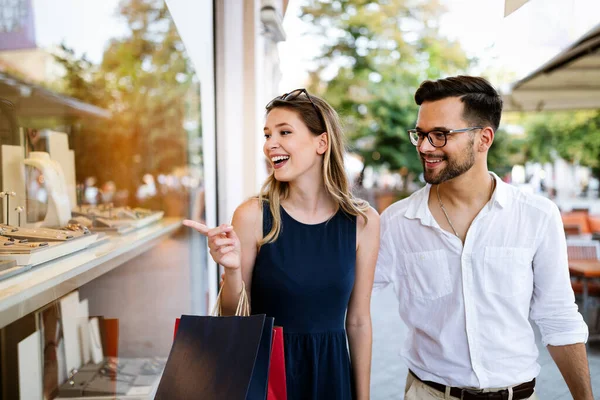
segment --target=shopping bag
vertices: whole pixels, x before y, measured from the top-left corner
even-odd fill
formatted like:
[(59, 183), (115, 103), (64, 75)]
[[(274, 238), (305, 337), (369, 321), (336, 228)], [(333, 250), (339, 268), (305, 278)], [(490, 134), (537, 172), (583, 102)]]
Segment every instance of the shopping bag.
[(220, 305), (221, 293), (219, 293), (216, 306), (211, 316), (196, 316), (182, 315), (175, 330), (175, 338), (155, 399), (183, 400), (200, 399), (265, 400), (267, 392), (267, 383), (273, 326), (273, 319), (262, 315), (249, 316), (249, 305), (246, 292), (244, 287), (236, 312), (236, 317), (220, 317)]
[(176, 318), (175, 325), (174, 324), (174, 329), (173, 340), (175, 340), (177, 332), (181, 318)]
[(286, 374), (285, 365), (283, 331), (283, 327), (275, 327), (273, 330), (273, 335), (271, 352), (269, 376), (268, 381), (268, 391), (267, 400), (287, 400)]
[(246, 399), (249, 400), (267, 400), (267, 395), (270, 360), (272, 343), (273, 327), (274, 318), (266, 317), (263, 327), (263, 332), (258, 350), (254, 369), (252, 373), (251, 381)]

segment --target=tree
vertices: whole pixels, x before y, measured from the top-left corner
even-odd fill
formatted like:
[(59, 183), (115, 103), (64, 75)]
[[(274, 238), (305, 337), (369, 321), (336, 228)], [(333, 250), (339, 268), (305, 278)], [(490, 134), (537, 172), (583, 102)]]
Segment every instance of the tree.
[[(421, 164), (406, 131), (415, 125), (417, 110), (413, 97), (416, 90), (421, 81), (459, 73), (469, 68), (470, 62), (458, 44), (441, 36), (438, 27), (438, 21), (443, 11), (439, 1), (412, 0), (338, 0), (330, 1), (308, 0), (302, 8), (301, 17), (313, 26), (314, 34), (324, 39), (321, 55), (317, 58), (318, 66), (311, 74), (311, 89), (326, 98), (341, 115), (353, 148), (362, 154), (366, 165), (388, 165), (390, 169), (395, 170), (405, 167), (414, 172), (421, 172)], [(326, 74), (332, 75), (332, 68), (336, 71), (331, 79), (325, 78)]]
[(551, 162), (556, 155), (571, 163), (575, 163), (592, 168), (594, 175), (600, 178), (600, 111), (579, 111), (574, 112), (544, 113), (530, 117), (527, 121), (527, 134), (526, 153), (530, 160), (542, 162)]
[(488, 168), (493, 171), (501, 177), (511, 172), (514, 165), (520, 164), (521, 165), (525, 163), (526, 159), (525, 154), (523, 150), (527, 139), (525, 136), (512, 136), (501, 127), (495, 134), (493, 145), (491, 147), (488, 152)]
[[(77, 169), (79, 177), (95, 176), (101, 181), (114, 180), (119, 188), (126, 188), (133, 194), (141, 183), (143, 174), (169, 174), (174, 168), (187, 164), (187, 136), (183, 127), (186, 116), (189, 112), (185, 106), (190, 103), (190, 90), (195, 87), (192, 68), (174, 23), (163, 0), (121, 0), (116, 14), (124, 19), (129, 29), (129, 33), (109, 41), (100, 64), (95, 65), (84, 56), (78, 57), (65, 44), (55, 58), (64, 68), (66, 72), (61, 84), (62, 91), (69, 95), (110, 110), (113, 114), (110, 121), (86, 121), (73, 138), (74, 146), (78, 150)], [(94, 157), (84, 157), (92, 153)]]

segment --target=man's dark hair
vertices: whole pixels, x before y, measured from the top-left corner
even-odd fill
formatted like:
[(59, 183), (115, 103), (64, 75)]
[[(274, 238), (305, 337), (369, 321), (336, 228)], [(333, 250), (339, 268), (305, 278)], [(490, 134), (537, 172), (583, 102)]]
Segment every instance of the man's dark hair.
[(464, 105), (464, 109), (463, 118), (473, 124), (484, 126), (491, 126), (496, 132), (500, 123), (503, 102), (500, 95), (486, 79), (480, 77), (468, 76), (456, 76), (433, 81), (429, 80), (423, 81), (415, 94), (415, 98), (416, 104), (420, 106), (424, 102), (441, 100), (450, 97), (459, 97)]

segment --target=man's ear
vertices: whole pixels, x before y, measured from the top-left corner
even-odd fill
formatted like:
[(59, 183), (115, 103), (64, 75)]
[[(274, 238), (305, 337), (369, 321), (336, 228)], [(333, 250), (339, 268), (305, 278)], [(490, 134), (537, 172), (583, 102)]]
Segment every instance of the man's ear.
[(493, 141), (494, 141), (495, 133), (492, 128), (488, 126), (483, 129), (482, 129), (480, 137), (479, 147), (479, 151), (484, 152), (488, 151), (492, 145)]
[(328, 134), (327, 132), (323, 132), (322, 134), (317, 137), (318, 141), (317, 150), (318, 155), (323, 155), (327, 151), (329, 138), (328, 139)]

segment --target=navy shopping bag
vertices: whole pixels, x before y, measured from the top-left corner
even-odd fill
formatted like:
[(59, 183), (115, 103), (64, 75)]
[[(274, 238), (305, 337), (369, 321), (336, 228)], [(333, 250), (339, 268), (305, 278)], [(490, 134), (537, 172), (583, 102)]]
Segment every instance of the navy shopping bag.
[(267, 393), (267, 385), (273, 326), (273, 318), (268, 318), (264, 315), (223, 317), (205, 316), (191, 316), (183, 315), (180, 320), (175, 339), (160, 382), (155, 399), (160, 400), (222, 399), (235, 400), (265, 400)]
[(246, 400), (266, 400), (268, 391), (268, 383), (272, 345), (274, 318), (266, 317), (263, 327), (263, 331), (252, 375), (249, 389)]

